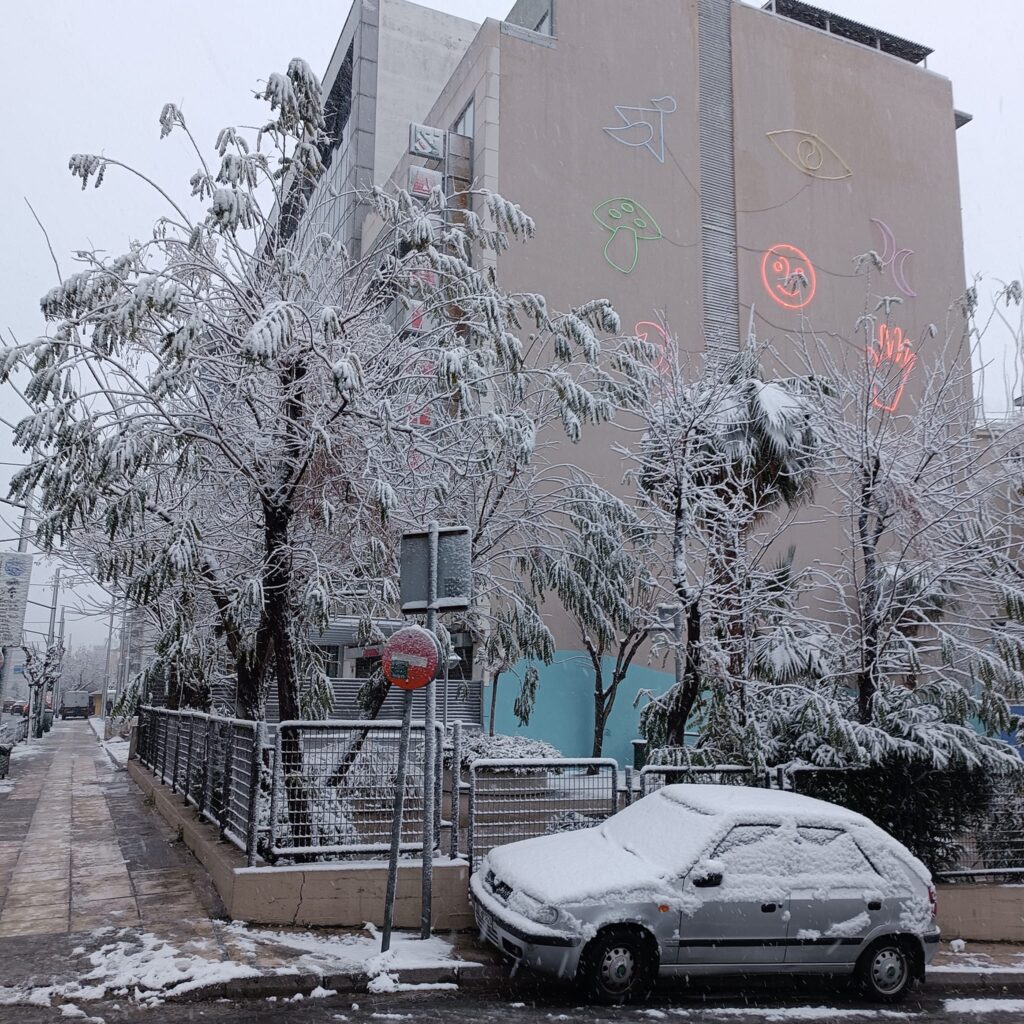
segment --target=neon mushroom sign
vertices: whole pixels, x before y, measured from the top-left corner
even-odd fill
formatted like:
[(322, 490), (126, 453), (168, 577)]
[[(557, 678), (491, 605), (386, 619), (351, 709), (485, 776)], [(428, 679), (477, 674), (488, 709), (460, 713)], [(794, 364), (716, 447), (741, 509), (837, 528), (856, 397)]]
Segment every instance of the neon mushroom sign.
[(785, 243), (777, 243), (765, 252), (761, 266), (762, 281), (767, 292), (774, 302), (786, 309), (797, 310), (804, 308), (813, 300), (816, 289), (816, 275), (812, 263), (803, 251), (796, 247)]

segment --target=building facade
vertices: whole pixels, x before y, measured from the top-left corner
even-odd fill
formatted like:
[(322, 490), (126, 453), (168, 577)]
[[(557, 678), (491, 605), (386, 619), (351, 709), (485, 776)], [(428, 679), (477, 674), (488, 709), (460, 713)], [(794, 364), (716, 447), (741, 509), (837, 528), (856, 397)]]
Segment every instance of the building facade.
[[(955, 110), (951, 82), (926, 68), (927, 48), (793, 0), (774, 0), (761, 8), (734, 0), (519, 0), (505, 21), (487, 20), (479, 28), (400, 0), (380, 0), (377, 27), (372, 31), (369, 0), (357, 0), (324, 83), (331, 98), (350, 88), (350, 112), (330, 173), (351, 184), (414, 184), (419, 169), (436, 174), (439, 163), (408, 154), (410, 120), (453, 132), (472, 181), (520, 204), (538, 223), (536, 239), (499, 257), (503, 288), (542, 291), (552, 308), (565, 309), (598, 295), (610, 297), (628, 331), (677, 340), (681, 349), (696, 354), (735, 351), (751, 326), (786, 358), (788, 339), (812, 337), (832, 362), (864, 361), (864, 338), (854, 341), (853, 325), (873, 300), (853, 257), (874, 249), (882, 263), (869, 290), (899, 298), (895, 320), (917, 351), (894, 402), (908, 412), (940, 353), (918, 342), (930, 323), (956, 334), (955, 307), (965, 288), (955, 130), (969, 119)], [(544, 672), (530, 729), (573, 755), (589, 753), (592, 729), (592, 681), (580, 642), (568, 620), (552, 615), (560, 655)], [(633, 698), (639, 689), (665, 690), (672, 677), (663, 664), (634, 667), (608, 727), (606, 751), (625, 761), (638, 728)], [(607, 431), (593, 430), (572, 451), (572, 462), (610, 487), (621, 479)], [(337, 204), (323, 225), (357, 249), (375, 230), (358, 208)], [(840, 541), (808, 517), (800, 543), (807, 559)], [(512, 708), (515, 687), (498, 696), (498, 729), (516, 732)]]

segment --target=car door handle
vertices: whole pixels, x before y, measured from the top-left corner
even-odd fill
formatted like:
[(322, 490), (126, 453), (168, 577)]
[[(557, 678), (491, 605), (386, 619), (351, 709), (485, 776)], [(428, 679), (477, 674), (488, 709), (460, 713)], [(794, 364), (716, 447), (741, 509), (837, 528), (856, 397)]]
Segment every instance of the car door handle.
[(883, 907), (881, 901), (873, 900), (868, 902), (867, 906), (869, 910), (879, 910)]
[(777, 908), (777, 903), (765, 903), (761, 905), (761, 911), (765, 913), (770, 913), (774, 912)]

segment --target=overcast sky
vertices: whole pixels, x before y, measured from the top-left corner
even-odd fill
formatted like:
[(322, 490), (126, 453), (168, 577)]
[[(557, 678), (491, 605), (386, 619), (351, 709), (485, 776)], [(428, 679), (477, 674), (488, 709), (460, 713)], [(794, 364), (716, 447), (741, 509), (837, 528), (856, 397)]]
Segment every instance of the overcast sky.
[[(0, 248), (0, 328), (24, 341), (42, 331), (37, 299), (57, 282), (46, 244), (24, 201), (29, 198), (47, 229), (65, 275), (74, 267), (69, 255), (75, 248), (98, 247), (121, 252), (131, 236), (145, 235), (161, 209), (143, 187), (111, 172), (103, 188), (82, 190), (66, 169), (73, 152), (100, 152), (126, 161), (177, 189), (185, 189), (196, 162), (177, 135), (160, 142), (157, 119), (163, 102), (178, 102), (201, 144), (210, 147), (220, 126), (253, 123), (260, 112), (251, 92), (272, 70), (283, 70), (292, 56), (302, 56), (322, 74), (348, 11), (348, 1), (304, 0), (181, 0), (158, 7), (127, 0), (83, 4), (80, 0), (15, 0), (5, 5), (0, 47), (0, 99), (5, 138), (0, 174), (3, 244)], [(945, 0), (821, 0), (824, 7), (934, 48), (928, 68), (953, 79), (956, 107), (973, 114), (976, 120), (958, 133), (967, 273), (1006, 279), (1021, 277), (1023, 220), (1016, 192), (1024, 159), (1024, 83), (1018, 50), (1024, 34), (1024, 5), (1014, 0), (977, 0), (971, 5)], [(427, 5), (475, 20), (505, 16), (513, 0), (430, 0)], [(83, 619), (69, 623), (75, 641), (93, 642), (105, 635), (105, 622)], [(12, 510), (0, 504), (0, 547), (10, 547)], [(18, 399), (0, 389), (0, 417), (18, 418)], [(0, 425), (0, 461), (17, 459), (6, 429)], [(42, 601), (48, 570), (38, 567), (33, 598)], [(1003, 390), (990, 369), (991, 406), (1001, 404)], [(44, 629), (45, 612), (37, 608), (29, 617), (31, 629)], [(6, 495), (7, 466), (0, 465), (0, 494)]]

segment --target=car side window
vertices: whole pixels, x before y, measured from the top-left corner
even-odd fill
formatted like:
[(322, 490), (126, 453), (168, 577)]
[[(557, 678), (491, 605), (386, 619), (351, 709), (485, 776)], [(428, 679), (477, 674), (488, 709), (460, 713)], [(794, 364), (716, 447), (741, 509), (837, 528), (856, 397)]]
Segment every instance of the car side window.
[(838, 876), (849, 880), (867, 875), (876, 876), (877, 872), (849, 833), (842, 829), (798, 826), (797, 831), (798, 840), (792, 852), (791, 872), (796, 875), (834, 878)]
[(787, 839), (779, 825), (744, 825), (734, 826), (718, 845), (711, 856), (713, 861), (720, 862), (724, 878), (747, 875), (766, 875), (784, 871), (792, 845), (791, 838)]

